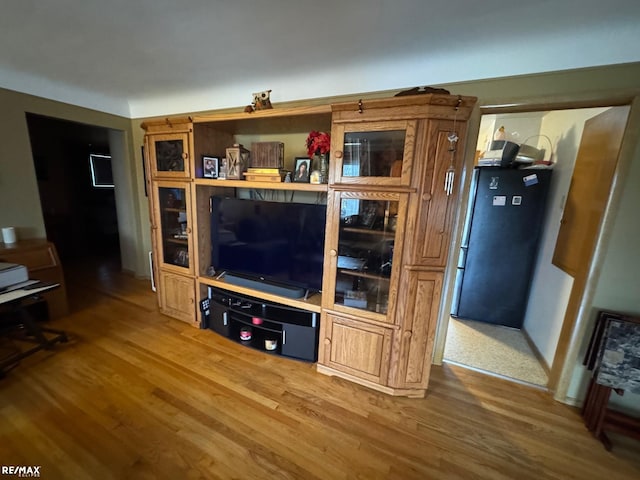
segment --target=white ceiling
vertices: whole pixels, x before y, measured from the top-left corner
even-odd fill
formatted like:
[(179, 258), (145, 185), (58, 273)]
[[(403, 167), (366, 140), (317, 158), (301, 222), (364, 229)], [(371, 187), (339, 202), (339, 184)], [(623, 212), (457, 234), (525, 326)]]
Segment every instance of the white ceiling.
[(245, 105), (251, 102), (251, 93), (271, 88), (274, 102), (471, 80), (640, 61), (640, 0), (529, 0), (525, 2), (497, 0), (36, 0), (6, 1), (0, 5), (0, 87), (10, 89), (134, 118)]

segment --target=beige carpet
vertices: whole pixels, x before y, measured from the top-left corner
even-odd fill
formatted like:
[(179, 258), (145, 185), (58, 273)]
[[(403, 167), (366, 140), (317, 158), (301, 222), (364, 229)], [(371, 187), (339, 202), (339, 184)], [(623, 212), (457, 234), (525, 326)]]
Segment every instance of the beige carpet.
[(546, 386), (548, 381), (547, 375), (535, 356), (523, 334), (520, 330), (474, 321), (450, 318), (444, 354), (444, 360), (483, 371), (540, 386)]

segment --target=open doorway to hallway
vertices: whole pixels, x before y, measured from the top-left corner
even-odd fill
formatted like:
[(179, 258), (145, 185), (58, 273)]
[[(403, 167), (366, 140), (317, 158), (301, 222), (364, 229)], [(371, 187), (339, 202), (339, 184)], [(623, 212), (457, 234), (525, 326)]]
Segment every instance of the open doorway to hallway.
[[(525, 301), (521, 313), (514, 320), (516, 328), (484, 321), (471, 315), (458, 316), (449, 322), (444, 352), (444, 360), (493, 374), (544, 387), (555, 355), (574, 278), (552, 264), (552, 260), (567, 196), (581, 140), (585, 122), (608, 108), (582, 108), (550, 111), (484, 115), (480, 127), (476, 157), (480, 159), (496, 135), (504, 136), (504, 140), (545, 150), (543, 160), (553, 162), (551, 183), (547, 197), (539, 242), (532, 255), (535, 259)], [(506, 299), (510, 293), (510, 282), (506, 280), (498, 293)], [(533, 174), (540, 170), (526, 163), (518, 166)], [(458, 263), (458, 269), (464, 268), (466, 256)], [(492, 203), (497, 208), (502, 208), (502, 203)], [(495, 302), (489, 306), (499, 308), (499, 303)], [(469, 206), (465, 215), (469, 216), (472, 210)], [(511, 205), (510, 197), (506, 204)], [(504, 262), (509, 262), (505, 255)]]
[[(93, 185), (90, 161), (90, 154), (110, 155), (109, 129), (27, 113), (27, 120), (47, 239), (54, 243), (64, 266), (73, 262), (94, 265), (96, 261), (120, 265), (120, 247), (114, 187), (97, 187)], [(110, 165), (103, 162), (102, 169), (110, 169)]]

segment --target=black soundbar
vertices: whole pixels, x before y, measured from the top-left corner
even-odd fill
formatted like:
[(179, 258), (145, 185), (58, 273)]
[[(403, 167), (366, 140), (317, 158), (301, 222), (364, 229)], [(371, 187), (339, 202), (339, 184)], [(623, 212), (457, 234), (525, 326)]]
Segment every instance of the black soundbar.
[(305, 296), (306, 292), (304, 288), (281, 283), (256, 277), (252, 277), (234, 273), (227, 272), (224, 276), (225, 282), (235, 285), (250, 288), (264, 292), (273, 294), (289, 298), (301, 298)]

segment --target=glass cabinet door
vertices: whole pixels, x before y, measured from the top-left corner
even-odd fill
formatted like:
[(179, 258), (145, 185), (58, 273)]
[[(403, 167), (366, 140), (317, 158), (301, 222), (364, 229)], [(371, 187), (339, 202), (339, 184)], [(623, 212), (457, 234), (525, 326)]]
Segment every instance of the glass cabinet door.
[(162, 267), (167, 267), (171, 270), (183, 272), (192, 270), (191, 243), (190, 214), (187, 207), (188, 203), (188, 185), (177, 182), (158, 182), (154, 193), (155, 197), (154, 201), (156, 210), (154, 227), (157, 233), (157, 243), (159, 250), (160, 262)]
[(169, 177), (184, 178), (189, 177), (189, 166), (188, 157), (189, 145), (187, 133), (171, 133), (173, 134), (155, 135), (150, 135), (148, 140), (149, 150), (150, 165), (153, 177)]
[(369, 183), (379, 185), (409, 185), (413, 155), (416, 126), (415, 121), (396, 121), (380, 123), (343, 124), (335, 126), (331, 137), (341, 142), (334, 153), (336, 161), (334, 168), (336, 183), (354, 183), (358, 184)]
[(332, 258), (331, 285), (332, 307), (340, 310), (342, 306), (385, 316), (377, 320), (384, 321), (394, 300), (390, 288), (393, 279), (397, 276), (394, 256), (401, 251), (402, 234), (399, 219), (404, 217), (406, 206), (406, 194), (385, 194), (342, 192), (333, 199), (334, 216), (339, 211), (339, 226), (335, 237), (337, 245), (333, 245), (329, 253)]

